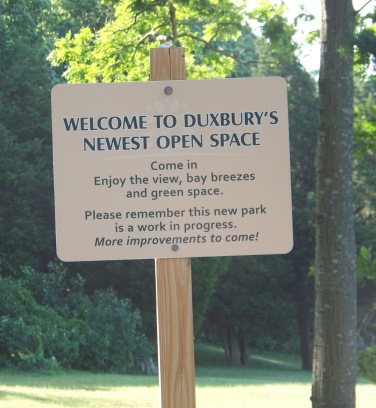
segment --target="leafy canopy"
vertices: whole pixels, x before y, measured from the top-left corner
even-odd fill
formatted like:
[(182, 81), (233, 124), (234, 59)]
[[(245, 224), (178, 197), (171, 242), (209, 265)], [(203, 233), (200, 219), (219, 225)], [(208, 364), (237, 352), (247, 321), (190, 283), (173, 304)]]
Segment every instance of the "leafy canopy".
[(244, 5), (237, 6), (230, 0), (196, 0), (192, 1), (178, 0), (173, 3), (159, 0), (153, 1), (126, 0), (114, 5), (113, 13), (108, 13), (108, 20), (100, 28), (88, 25), (83, 27), (76, 33), (69, 32), (55, 42), (55, 48), (50, 55), (50, 60), (54, 66), (65, 66), (64, 76), (70, 83), (93, 82), (148, 81), (149, 65), (149, 50), (171, 40), (174, 46), (181, 46), (188, 50), (186, 57), (187, 77), (192, 78), (211, 78), (226, 77), (231, 71), (235, 62), (225, 52), (216, 47), (217, 40), (225, 41), (239, 36), (241, 26), (244, 19)]

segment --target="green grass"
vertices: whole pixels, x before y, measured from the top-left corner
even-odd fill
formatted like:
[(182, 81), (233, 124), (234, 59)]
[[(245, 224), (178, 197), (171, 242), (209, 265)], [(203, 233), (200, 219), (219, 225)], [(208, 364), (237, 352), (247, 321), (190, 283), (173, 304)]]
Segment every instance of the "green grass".
[[(250, 363), (247, 367), (237, 368), (227, 367), (223, 359), (223, 353), (219, 348), (200, 344), (196, 349), (196, 394), (197, 408), (310, 408), (311, 373), (301, 371), (299, 360), (295, 357), (269, 353), (259, 353), (251, 356)], [(28, 374), (5, 370), (0, 370), (0, 408), (57, 408), (68, 407), (79, 408), (83, 407), (94, 408), (160, 408), (158, 378), (153, 376), (99, 374), (71, 371), (58, 373)], [(361, 380), (357, 387), (357, 408), (376, 408), (376, 386)]]

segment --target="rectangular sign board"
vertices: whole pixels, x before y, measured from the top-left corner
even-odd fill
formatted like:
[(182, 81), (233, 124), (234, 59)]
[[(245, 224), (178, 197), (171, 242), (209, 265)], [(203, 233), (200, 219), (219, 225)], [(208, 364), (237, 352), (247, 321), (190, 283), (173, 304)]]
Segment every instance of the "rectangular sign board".
[(82, 261), (271, 254), (287, 253), (292, 249), (293, 241), (287, 99), (286, 81), (278, 77), (210, 80), (56, 85), (52, 91), (52, 118), (57, 254), (62, 261)]

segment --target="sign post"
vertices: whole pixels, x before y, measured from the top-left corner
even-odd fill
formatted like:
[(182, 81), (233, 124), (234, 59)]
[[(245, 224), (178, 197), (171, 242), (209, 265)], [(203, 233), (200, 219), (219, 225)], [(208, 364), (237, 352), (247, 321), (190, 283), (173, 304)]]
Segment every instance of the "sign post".
[[(157, 316), (159, 379), (162, 408), (195, 408), (195, 378), (194, 355), (192, 295), (191, 272), (191, 262), (189, 258), (164, 258), (155, 260)], [(151, 62), (151, 81), (170, 80), (185, 80), (184, 48), (158, 48), (151, 50), (150, 58)]]
[(159, 363), (162, 408), (195, 408), (195, 401), (192, 297), (190, 257), (282, 254), (291, 251), (293, 242), (287, 96), (287, 82), (279, 77), (196, 80), (185, 80), (184, 50), (180, 48), (151, 49), (150, 60), (151, 81), (144, 82), (80, 84), (59, 84), (52, 89), (52, 118), (54, 170), (56, 241), (58, 257), (63, 261), (94, 261), (136, 259), (156, 259), (156, 280)]

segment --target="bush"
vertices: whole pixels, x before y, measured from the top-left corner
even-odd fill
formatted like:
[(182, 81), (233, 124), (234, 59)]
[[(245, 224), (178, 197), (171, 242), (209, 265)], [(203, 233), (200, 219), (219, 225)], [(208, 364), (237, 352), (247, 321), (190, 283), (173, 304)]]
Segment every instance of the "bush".
[(83, 280), (77, 277), (73, 285), (67, 279), (64, 273), (59, 277), (60, 267), (52, 270), (51, 275), (38, 273), (29, 268), (24, 268), (20, 280), (0, 277), (0, 350), (1, 366), (11, 366), (30, 371), (35, 371), (56, 369), (60, 363), (62, 367), (105, 372), (128, 372), (151, 357), (152, 348), (141, 331), (141, 321), (140, 314), (133, 310), (129, 301), (118, 297), (112, 290), (98, 292), (91, 298), (83, 292)]
[[(44, 359), (45, 349), (52, 349), (51, 345), (56, 342), (59, 336), (59, 326), (62, 320), (55, 311), (47, 307), (42, 306), (37, 303), (28, 289), (24, 287), (19, 281), (15, 281), (9, 278), (0, 278), (0, 354), (3, 361), (3, 365), (21, 366), (25, 364), (31, 369), (33, 358), (28, 359), (28, 356), (39, 356), (39, 360), (35, 367), (37, 371), (40, 367), (40, 363)], [(40, 354), (43, 349), (43, 356)]]
[(28, 355), (21, 357), (21, 361), (19, 363), (17, 367), (18, 368), (24, 371), (29, 371), (33, 372), (42, 371), (56, 371), (60, 369), (60, 365), (55, 357), (49, 358), (45, 358), (44, 353), (40, 345), (36, 353), (31, 353)]
[(362, 351), (358, 353), (358, 373), (376, 384), (376, 346), (371, 346)]
[(25, 287), (29, 289), (38, 303), (42, 305), (51, 307), (61, 315), (67, 318), (76, 316), (77, 311), (80, 307), (81, 303), (87, 302), (87, 296), (84, 292), (84, 286), (85, 282), (83, 278), (79, 275), (69, 278), (67, 270), (61, 263), (49, 263), (48, 268), (48, 273), (40, 273), (29, 267), (23, 267), (21, 271), (21, 280)]
[(123, 373), (131, 371), (143, 361), (148, 360), (152, 353), (152, 349), (146, 338), (141, 331), (141, 318), (138, 311), (132, 311), (130, 301), (126, 299), (119, 299), (112, 289), (95, 293), (92, 300), (92, 306), (87, 321), (89, 329), (87, 341), (81, 345), (80, 356), (75, 367), (82, 369), (102, 372), (106, 371)]

